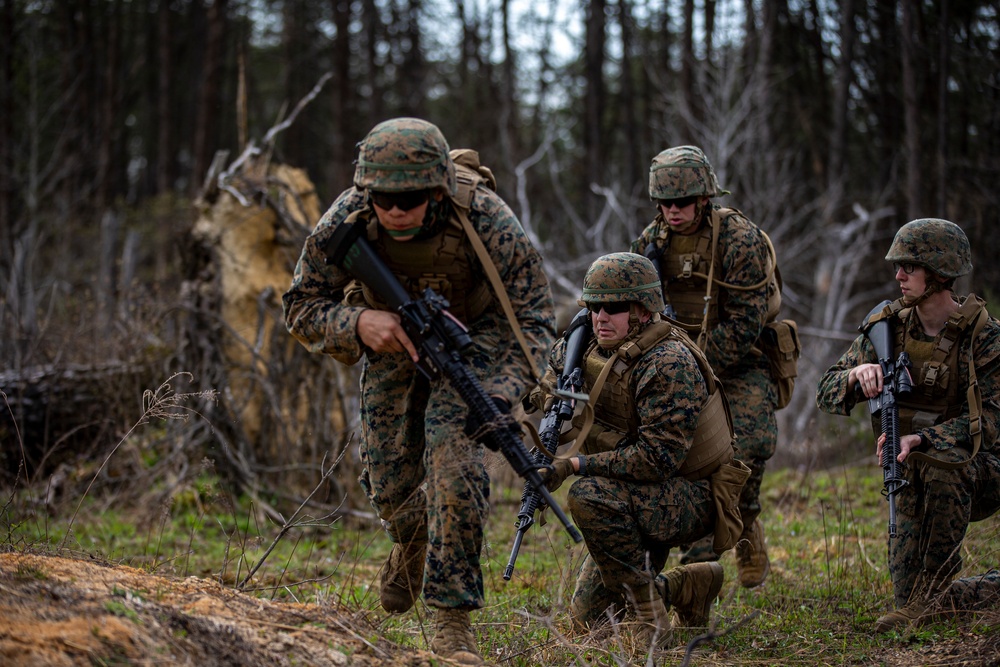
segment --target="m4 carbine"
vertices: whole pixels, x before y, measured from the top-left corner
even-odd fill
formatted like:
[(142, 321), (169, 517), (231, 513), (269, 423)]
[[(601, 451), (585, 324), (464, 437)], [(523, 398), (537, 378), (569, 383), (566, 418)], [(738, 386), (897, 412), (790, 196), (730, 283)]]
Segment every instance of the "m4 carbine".
[[(552, 464), (552, 454), (557, 451), (563, 423), (573, 417), (577, 398), (582, 387), (583, 367), (583, 355), (589, 343), (592, 330), (588, 308), (583, 308), (572, 320), (564, 335), (566, 341), (563, 371), (557, 381), (556, 391), (550, 406), (546, 411), (540, 424), (539, 437), (542, 447), (535, 450), (534, 463), (536, 468), (544, 468)], [(530, 483), (525, 482), (516, 524), (517, 528), (509, 560), (502, 577), (507, 581), (511, 579), (524, 534), (535, 522), (535, 514), (543, 505), (543, 497)]]
[(882, 493), (887, 499), (889, 506), (888, 534), (890, 538), (896, 537), (896, 515), (895, 496), (907, 483), (903, 475), (903, 464), (898, 461), (900, 450), (900, 432), (898, 398), (909, 393), (912, 385), (909, 369), (910, 359), (904, 350), (894, 362), (892, 356), (892, 334), (888, 321), (883, 318), (871, 323), (871, 319), (890, 303), (887, 299), (877, 306), (866, 316), (861, 329), (874, 348), (883, 376), (883, 388), (881, 394), (868, 399), (868, 406), (873, 418), (880, 420), (882, 433), (886, 436), (882, 447), (880, 463), (884, 474), (884, 485)]
[(520, 477), (549, 504), (575, 542), (582, 542), (582, 536), (547, 490), (536, 465), (520, 438), (505, 420), (510, 418), (503, 414), (468, 367), (462, 355), (473, 343), (464, 325), (448, 311), (449, 304), (444, 297), (427, 287), (421, 298), (412, 298), (365, 239), (365, 225), (344, 223), (337, 227), (323, 247), (327, 263), (334, 264), (376, 292), (400, 317), (403, 329), (421, 354), (416, 366), (431, 382), (444, 375), (463, 399), (476, 423), (486, 425), (480, 440), (489, 449), (500, 452)]

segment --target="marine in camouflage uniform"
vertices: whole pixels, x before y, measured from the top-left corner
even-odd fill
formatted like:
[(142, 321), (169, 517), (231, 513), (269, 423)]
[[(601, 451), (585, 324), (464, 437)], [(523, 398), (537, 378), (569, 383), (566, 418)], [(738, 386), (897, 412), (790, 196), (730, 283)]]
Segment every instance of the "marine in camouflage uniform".
[[(774, 455), (777, 441), (777, 388), (759, 341), (766, 323), (775, 317), (780, 298), (771, 279), (771, 250), (761, 230), (738, 210), (714, 205), (709, 198), (725, 194), (704, 152), (696, 146), (681, 146), (664, 150), (651, 161), (648, 196), (657, 203), (657, 215), (630, 247), (633, 252), (646, 255), (657, 261), (666, 301), (690, 335), (701, 346), (729, 396), (736, 439), (737, 456), (753, 471), (743, 490), (739, 506), (745, 523), (744, 535), (736, 549), (740, 583), (747, 588), (762, 584), (770, 570), (762, 525), (759, 492), (767, 461)], [(718, 558), (710, 548), (711, 540), (703, 540), (690, 548), (681, 562)], [(706, 305), (709, 278), (713, 283), (711, 299)]]
[[(962, 567), (961, 548), (969, 523), (992, 516), (1000, 506), (1000, 448), (997, 444), (1000, 386), (1000, 324), (985, 311), (985, 303), (973, 294), (960, 299), (952, 293), (953, 280), (972, 271), (969, 241), (959, 226), (941, 219), (919, 219), (908, 223), (899, 229), (885, 259), (894, 263), (902, 297), (871, 317), (887, 318), (893, 332), (893, 360), (906, 350), (911, 360), (912, 392), (896, 396), (900, 414), (900, 461), (904, 463), (905, 486), (896, 494), (897, 535), (888, 542), (889, 567), (894, 589), (894, 610), (876, 620), (876, 632), (900, 629), (940, 613), (979, 609), (998, 601), (1000, 578), (995, 572), (951, 582)], [(862, 334), (820, 380), (816, 395), (817, 406), (828, 413), (848, 415), (857, 403), (882, 392), (882, 370), (870, 341)], [(983, 400), (969, 399), (970, 369), (974, 371)], [(980, 411), (979, 449), (970, 427), (971, 416)], [(876, 446), (881, 461), (881, 438)], [(874, 425), (878, 436), (882, 427)]]
[[(587, 272), (580, 304), (589, 308), (595, 338), (584, 355), (583, 390), (591, 393), (604, 365), (623, 349), (636, 344), (652, 326), (662, 331), (619, 384), (605, 382), (592, 399), (595, 421), (580, 455), (556, 459), (551, 470), (543, 471), (547, 487), (554, 491), (569, 475), (580, 475), (568, 492), (568, 506), (585, 540), (589, 552), (576, 583), (570, 609), (575, 628), (583, 629), (608, 616), (620, 616), (631, 602), (644, 630), (643, 639), (665, 639), (670, 626), (666, 609), (672, 605), (683, 625), (706, 625), (710, 607), (723, 583), (723, 568), (717, 563), (701, 563), (674, 569), (658, 578), (671, 548), (710, 534), (716, 516), (709, 479), (689, 480), (679, 474), (694, 440), (699, 417), (709, 392), (690, 340), (683, 332), (660, 321), (663, 303), (655, 268), (646, 257), (630, 253), (614, 253), (597, 259)], [(566, 340), (558, 340), (546, 376), (551, 379), (561, 374)], [(630, 409), (614, 408), (622, 391), (628, 393)], [(531, 396), (535, 407), (543, 407), (545, 395), (538, 391)], [(732, 456), (731, 433), (726, 431), (727, 455)], [(632, 426), (622, 429), (623, 410)]]
[[(366, 224), (370, 243), (413, 296), (419, 297), (428, 286), (451, 301), (451, 312), (467, 323), (473, 346), (463, 357), (486, 391), (504, 411), (534, 383), (533, 374), (456, 214), (457, 172), (446, 141), (437, 127), (420, 119), (399, 118), (376, 125), (361, 143), (353, 187), (340, 195), (306, 241), (292, 283), (283, 300), (287, 329), (308, 349), (350, 365), (365, 357), (361, 379), (361, 454), (364, 467), (360, 481), (395, 546), (382, 574), (381, 603), (388, 612), (406, 612), (422, 590), (426, 604), (438, 609), (433, 651), (464, 664), (483, 664), (470, 629), (469, 611), (484, 606), (484, 589), (480, 558), (489, 506), (489, 479), (483, 463), (483, 448), (467, 436), (467, 406), (445, 377), (430, 383), (415, 367), (416, 350), (399, 324), (399, 319), (366, 290), (356, 290), (349, 275), (327, 262), (322, 248), (339, 224)], [(547, 357), (554, 337), (554, 315), (551, 291), (540, 260), (513, 212), (493, 190), (481, 184), (474, 189), (465, 214), (487, 250), (503, 282), (536, 367)]]

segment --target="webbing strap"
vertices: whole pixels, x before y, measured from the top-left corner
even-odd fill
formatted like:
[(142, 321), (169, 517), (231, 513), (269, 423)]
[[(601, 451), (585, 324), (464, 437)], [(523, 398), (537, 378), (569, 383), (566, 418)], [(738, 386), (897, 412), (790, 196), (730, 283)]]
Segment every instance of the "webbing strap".
[(463, 207), (455, 206), (454, 208), (475, 252), (481, 263), (508, 320), (531, 371), (534, 380), (537, 384), (541, 382), (541, 375), (530, 353), (530, 349), (515, 315), (510, 301), (494, 263), (478, 234), (473, 227)]

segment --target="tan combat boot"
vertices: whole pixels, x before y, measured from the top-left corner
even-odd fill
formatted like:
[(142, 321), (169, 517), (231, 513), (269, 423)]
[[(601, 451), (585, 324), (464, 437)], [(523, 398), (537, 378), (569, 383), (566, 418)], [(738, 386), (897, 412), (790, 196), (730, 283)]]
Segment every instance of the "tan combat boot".
[(391, 553), (382, 570), (380, 592), (381, 605), (387, 611), (393, 613), (402, 613), (408, 611), (422, 590), (427, 541), (410, 541), (404, 544), (394, 543)]
[(461, 665), (481, 666), (485, 664), (481, 654), (477, 650), (475, 637), (472, 631), (469, 611), (464, 609), (446, 608), (437, 609), (435, 620), (436, 628), (435, 635), (431, 642), (431, 650), (440, 657), (448, 659)]
[(657, 583), (664, 600), (669, 600), (677, 616), (677, 624), (682, 627), (708, 627), (711, 609), (720, 592), (724, 581), (724, 567), (715, 561), (710, 563), (699, 563), (673, 568), (657, 578)]
[(912, 625), (916, 626), (934, 621), (940, 608), (939, 599), (943, 591), (947, 589), (950, 584), (949, 580), (921, 575), (914, 587), (907, 604), (900, 608), (878, 618), (875, 624), (875, 633), (882, 633), (894, 630), (903, 630)]
[(762, 584), (767, 578), (770, 567), (766, 549), (764, 531), (758, 518), (749, 528), (744, 530), (743, 536), (736, 546), (736, 552), (739, 580), (742, 587), (753, 588)]
[(660, 647), (672, 641), (672, 628), (667, 609), (662, 597), (654, 585), (645, 585), (636, 590), (635, 613), (638, 628), (634, 634), (637, 643), (651, 647)]

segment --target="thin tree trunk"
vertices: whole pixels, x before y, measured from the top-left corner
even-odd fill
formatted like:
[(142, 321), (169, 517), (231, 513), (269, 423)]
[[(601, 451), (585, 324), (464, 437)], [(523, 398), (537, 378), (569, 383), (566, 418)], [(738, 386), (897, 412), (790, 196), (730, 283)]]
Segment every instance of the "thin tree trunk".
[(584, 117), (585, 179), (584, 190), (588, 205), (588, 214), (592, 219), (596, 216), (597, 198), (590, 190), (590, 185), (602, 181), (602, 120), (605, 101), (604, 93), (603, 69), (605, 57), (605, 38), (606, 18), (604, 0), (594, 0), (588, 4), (586, 23), (586, 38), (584, 60), (585, 96)]
[(156, 182), (158, 193), (165, 193), (171, 190), (175, 181), (173, 134), (174, 121), (173, 112), (172, 83), (175, 67), (172, 52), (172, 37), (171, 14), (168, 2), (161, 2), (158, 14), (158, 48), (157, 149)]
[(217, 142), (218, 107), (221, 98), (220, 88), (225, 41), (227, 0), (214, 0), (208, 9), (207, 17), (208, 27), (203, 64), (203, 72), (198, 97), (194, 135), (194, 157), (191, 181), (192, 193), (198, 193), (212, 160)]
[(778, 4), (779, 0), (762, 0), (762, 23), (760, 33), (760, 39), (757, 52), (756, 85), (756, 94), (759, 120), (758, 138), (758, 150), (763, 151), (771, 150), (773, 145), (771, 124), (773, 103), (771, 70), (776, 46), (776, 34), (779, 9)]
[[(695, 65), (694, 42), (694, 0), (685, 0), (683, 14), (681, 76), (680, 86), (681, 102), (687, 113), (683, 114), (687, 118), (698, 118), (698, 106), (694, 88), (694, 69)], [(685, 133), (690, 136), (692, 128), (688, 127)]]
[[(503, 49), (501, 111), (499, 122), (500, 141), (503, 163), (512, 166), (516, 164), (517, 140), (519, 133), (517, 109), (519, 105), (515, 82), (516, 62), (516, 54), (512, 46), (510, 7), (510, 0), (501, 0), (502, 24), (502, 45)], [(512, 169), (503, 169), (499, 178), (501, 191), (512, 192), (515, 186)]]
[(913, 0), (903, 0), (901, 4), (902, 12), (901, 40), (902, 44), (901, 54), (903, 79), (902, 83), (903, 91), (905, 145), (907, 154), (906, 181), (907, 214), (910, 220), (920, 217), (923, 204), (921, 197), (920, 167), (923, 163), (920, 142), (917, 75), (915, 35), (913, 31)]
[(625, 163), (622, 176), (629, 191), (637, 187), (640, 176), (640, 166), (638, 130), (636, 119), (636, 111), (638, 104), (633, 78), (633, 57), (631, 9), (628, 0), (619, 0), (622, 56), (621, 85), (621, 103), (618, 105), (623, 115), (625, 145), (624, 149)]
[(377, 119), (382, 119), (383, 113), (382, 93), (378, 79), (378, 67), (377, 44), (379, 29), (379, 17), (377, 8), (374, 0), (363, 0), (362, 4), (363, 16), (363, 22), (366, 38), (366, 56), (365, 69), (370, 93), (369, 106), (370, 116)]
[(332, 142), (330, 195), (335, 196), (350, 185), (352, 178), (353, 139), (352, 135), (353, 129), (349, 121), (354, 103), (354, 87), (351, 81), (351, 57), (350, 28), (352, 4), (350, 0), (331, 0), (336, 33), (333, 43), (333, 67), (336, 81), (332, 87)]
[(948, 0), (941, 0), (941, 7), (938, 75), (937, 98), (937, 117), (936, 204), (937, 215), (946, 218), (950, 217), (947, 200), (948, 144), (948, 80), (950, 73), (949, 63), (950, 59), (950, 9)]
[(712, 62), (714, 51), (714, 28), (716, 16), (716, 0), (705, 0), (704, 10), (705, 24), (705, 62), (709, 64)]
[(10, 265), (14, 232), (11, 216), (12, 207), (12, 182), (11, 175), (14, 167), (12, 146), (14, 109), (12, 88), (14, 79), (13, 54), (17, 47), (15, 25), (14, 2), (2, 2), (0, 6), (0, 265)]
[(407, 10), (403, 20), (404, 46), (408, 41), (403, 57), (403, 64), (401, 68), (400, 86), (403, 92), (407, 114), (422, 117), (426, 114), (425, 105), (426, 81), (427, 73), (422, 48), (420, 25), (421, 0), (409, 0)]
[(842, 0), (841, 7), (840, 36), (840, 58), (838, 62), (834, 93), (832, 120), (832, 131), (830, 140), (827, 181), (828, 186), (828, 202), (825, 210), (826, 224), (837, 214), (844, 187), (844, 158), (847, 148), (847, 122), (850, 86), (853, 80), (853, 52), (856, 35), (855, 21), (854, 0)]

